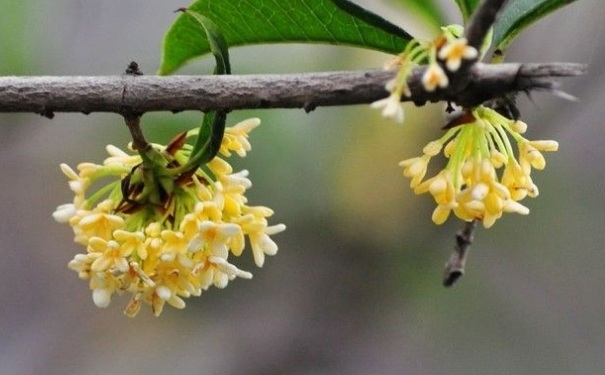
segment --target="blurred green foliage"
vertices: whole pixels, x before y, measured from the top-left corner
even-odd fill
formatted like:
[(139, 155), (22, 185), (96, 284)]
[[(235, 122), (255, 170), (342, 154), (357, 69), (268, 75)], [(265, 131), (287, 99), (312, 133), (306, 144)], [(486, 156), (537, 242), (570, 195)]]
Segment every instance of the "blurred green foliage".
[(28, 24), (28, 15), (31, 5), (26, 1), (5, 1), (0, 14), (0, 24), (5, 31), (0, 38), (0, 75), (4, 75), (23, 74), (28, 72), (28, 66), (34, 61), (33, 56), (34, 49), (29, 48), (27, 28), (23, 26)]

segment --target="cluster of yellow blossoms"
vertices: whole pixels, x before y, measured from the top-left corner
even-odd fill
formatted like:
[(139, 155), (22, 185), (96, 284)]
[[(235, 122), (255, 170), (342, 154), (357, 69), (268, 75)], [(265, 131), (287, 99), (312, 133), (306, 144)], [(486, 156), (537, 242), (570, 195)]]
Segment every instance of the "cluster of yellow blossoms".
[[(411, 178), (411, 186), (417, 194), (430, 193), (438, 204), (431, 218), (438, 225), (446, 221), (451, 212), (465, 221), (480, 220), (485, 227), (491, 227), (504, 212), (529, 213), (529, 209), (518, 202), (527, 197), (538, 196), (538, 189), (531, 179), (532, 168), (540, 170), (545, 167), (545, 160), (541, 151), (557, 151), (558, 143), (554, 141), (529, 141), (522, 136), (527, 127), (525, 123), (508, 119), (490, 108), (481, 106), (468, 109), (446, 133), (443, 137), (426, 145), (422, 156), (401, 161), (405, 176)], [(428, 61), (421, 80), (424, 90), (428, 92), (446, 88), (450, 82), (445, 70), (451, 73), (457, 72), (464, 60), (471, 61), (480, 58), (480, 52), (467, 44), (467, 40), (462, 37), (463, 30), (460, 26), (452, 25), (442, 28), (444, 34), (430, 43), (421, 43), (415, 40), (411, 41), (406, 48), (386, 69), (398, 68), (397, 75), (384, 86), (391, 93), (388, 97), (372, 103), (372, 107), (382, 109), (382, 115), (402, 123), (404, 116), (401, 101), (402, 96), (411, 97), (407, 81), (414, 67)], [(430, 159), (442, 152), (448, 160), (446, 167), (434, 177), (424, 180)], [(517, 143), (518, 157), (516, 157), (510, 139)], [(481, 54), (489, 47), (489, 37), (481, 48)]]
[[(555, 141), (549, 140), (529, 141), (521, 135), (526, 131), (527, 125), (521, 121), (512, 121), (492, 109), (481, 106), (472, 110), (464, 116), (470, 117), (470, 121), (450, 129), (438, 140), (431, 142), (424, 147), (422, 156), (404, 160), (400, 164), (404, 169), (404, 176), (411, 178), (411, 186), (417, 194), (429, 193), (434, 197), (437, 207), (433, 212), (432, 219), (437, 225), (446, 221), (452, 211), (458, 217), (466, 221), (480, 220), (485, 227), (491, 227), (504, 212), (529, 213), (529, 209), (518, 202), (527, 197), (537, 197), (538, 189), (531, 179), (531, 169), (542, 170), (545, 166), (545, 161), (542, 151), (556, 151), (559, 144)], [(442, 152), (448, 160), (446, 167), (433, 177), (423, 181), (431, 158)], [(516, 157), (511, 143), (511, 137), (516, 143), (519, 157)], [(501, 174), (496, 173), (501, 168)]]
[[(285, 224), (269, 225), (267, 220), (274, 212), (265, 206), (248, 206), (245, 192), (252, 185), (246, 170), (234, 173), (232, 167), (223, 159), (217, 156), (205, 165), (172, 181), (171, 196), (162, 197), (162, 204), (138, 204), (128, 198), (130, 183), (137, 169), (144, 168), (141, 156), (127, 153), (113, 146), (107, 146), (109, 156), (102, 164), (84, 163), (77, 166), (78, 173), (64, 163), (60, 167), (69, 180), (69, 185), (75, 196), (73, 202), (59, 206), (52, 216), (58, 221), (72, 225), (76, 241), (86, 247), (86, 252), (75, 256), (67, 266), (89, 282), (94, 303), (99, 307), (108, 307), (113, 294), (131, 293), (132, 297), (125, 310), (126, 316), (136, 316), (143, 302), (149, 304), (156, 316), (160, 315), (166, 302), (177, 309), (186, 306), (183, 298), (198, 296), (212, 285), (222, 289), (236, 277), (250, 279), (252, 275), (229, 262), (229, 255), (240, 256), (244, 249), (247, 236), (257, 266), (262, 267), (266, 255), (274, 255), (278, 248), (269, 236), (285, 230)], [(248, 119), (226, 130), (219, 152), (222, 156), (230, 156), (233, 151), (243, 158), (250, 149), (247, 134), (261, 122), (257, 119)], [(177, 150), (168, 150), (166, 146), (152, 145), (156, 150), (171, 157), (174, 165), (184, 164), (190, 155), (191, 145), (184, 144)], [(108, 178), (112, 181), (102, 186), (102, 180)], [(87, 194), (93, 185), (96, 191)]]

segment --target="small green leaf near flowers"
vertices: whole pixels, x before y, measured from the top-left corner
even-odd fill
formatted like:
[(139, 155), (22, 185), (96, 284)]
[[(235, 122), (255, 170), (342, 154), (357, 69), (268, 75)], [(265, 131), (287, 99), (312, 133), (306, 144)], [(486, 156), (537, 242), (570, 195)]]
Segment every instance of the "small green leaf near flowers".
[[(208, 111), (204, 116), (190, 155), (188, 162), (184, 165), (183, 169), (196, 169), (210, 161), (218, 152), (223, 138), (226, 121), (226, 113), (222, 111)], [(204, 42), (208, 44), (210, 51), (215, 58), (216, 64), (214, 74), (222, 75), (231, 73), (228, 46), (223, 33), (213, 21), (196, 11), (187, 9), (179, 9), (187, 16), (191, 16), (199, 25), (203, 30), (205, 34)]]
[(214, 55), (216, 62), (216, 66), (214, 74), (231, 74), (231, 68), (229, 60), (228, 44), (224, 36), (222, 31), (212, 20), (205, 16), (194, 10), (184, 8), (179, 10), (187, 15), (192, 17), (204, 31), (206, 37), (201, 40), (208, 44), (209, 51)]

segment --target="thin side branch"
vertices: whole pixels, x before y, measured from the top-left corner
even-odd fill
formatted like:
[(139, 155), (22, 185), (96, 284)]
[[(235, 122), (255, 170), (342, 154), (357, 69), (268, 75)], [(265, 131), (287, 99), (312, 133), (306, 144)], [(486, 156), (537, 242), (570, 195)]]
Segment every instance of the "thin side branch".
[(468, 222), (465, 222), (463, 228), (456, 233), (456, 244), (453, 252), (445, 265), (443, 283), (444, 287), (450, 287), (465, 273), (465, 266), (470, 248), (474, 240), (474, 234), (477, 224), (476, 219)]
[(499, 12), (507, 0), (483, 0), (473, 14), (465, 31), (465, 35), (469, 45), (474, 47), (479, 50), (489, 30), (495, 22)]
[(147, 141), (144, 136), (144, 135), (140, 126), (140, 116), (125, 116), (124, 119), (127, 126), (131, 134), (133, 141), (133, 148), (140, 152), (144, 152), (148, 150), (151, 146)]
[[(318, 106), (334, 106), (369, 103), (388, 96), (384, 86), (387, 81), (394, 77), (395, 71), (347, 71), (335, 72), (281, 75), (181, 76), (135, 76), (131, 75), (96, 77), (0, 77), (0, 112), (24, 112), (37, 113), (52, 117), (53, 112), (110, 112), (122, 114), (141, 114), (152, 111), (221, 110), (268, 108), (302, 108), (309, 112)], [(472, 66), (468, 73), (468, 84), (457, 88), (448, 88), (430, 93), (424, 90), (420, 80), (426, 67), (417, 67), (408, 79), (413, 97), (409, 100), (421, 105), (428, 101), (452, 101), (464, 106), (473, 106), (507, 94), (538, 89), (546, 90), (555, 88), (554, 77), (576, 76), (585, 72), (586, 65), (567, 63), (531, 64), (506, 64), (490, 65), (478, 63)]]
[[(477, 51), (481, 51), (482, 44), (488, 32), (496, 20), (499, 11), (507, 0), (483, 0), (476, 9), (471, 18), (468, 24), (465, 28), (465, 35), (468, 45), (474, 47)], [(469, 81), (469, 76), (471, 72), (477, 65), (477, 60), (481, 56), (477, 56), (477, 59), (463, 61), (463, 62), (458, 70), (449, 74), (450, 83), (449, 86), (451, 90), (458, 92), (466, 91), (469, 86), (472, 86), (472, 82)]]

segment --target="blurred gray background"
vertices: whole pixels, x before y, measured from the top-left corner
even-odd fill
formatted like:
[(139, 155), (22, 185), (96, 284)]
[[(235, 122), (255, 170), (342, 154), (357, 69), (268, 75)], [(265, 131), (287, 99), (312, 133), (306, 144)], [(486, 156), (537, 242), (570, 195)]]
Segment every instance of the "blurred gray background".
[[(157, 319), (146, 308), (133, 320), (121, 314), (128, 297), (114, 298), (108, 310), (95, 308), (87, 285), (65, 266), (82, 248), (73, 242), (70, 228), (52, 221), (54, 207), (72, 199), (58, 163), (101, 162), (106, 144), (125, 145), (129, 137), (120, 117), (108, 114), (58, 114), (51, 120), (32, 114), (0, 114), (0, 240), (0, 374), (264, 374), (605, 374), (605, 182), (603, 71), (605, 11), (601, 0), (582, 0), (529, 29), (510, 51), (509, 61), (536, 62), (561, 61), (589, 63), (588, 75), (563, 81), (563, 89), (581, 99), (577, 104), (541, 94), (519, 100), (531, 139), (557, 139), (561, 150), (547, 156), (547, 169), (534, 175), (541, 193), (537, 199), (524, 201), (533, 212), (526, 217), (508, 215), (488, 231), (479, 229), (465, 276), (453, 290), (441, 288), (442, 265), (449, 255), (460, 222), (453, 220), (438, 228), (429, 221), (433, 205), (427, 196), (414, 196), (396, 163), (418, 154), (425, 143), (441, 134), (442, 106), (436, 105), (416, 109), (408, 105), (403, 127), (384, 120), (367, 106), (320, 108), (307, 115), (302, 110), (244, 111), (232, 114), (229, 123), (253, 116), (262, 118), (263, 125), (252, 133), (253, 152), (236, 167), (249, 169), (254, 186), (250, 192), (250, 203), (272, 206), (276, 213), (272, 222), (285, 222), (289, 229), (275, 238), (281, 250), (256, 270), (249, 255), (241, 257), (241, 267), (254, 272), (254, 280), (235, 280), (224, 290), (210, 290), (200, 298), (188, 299), (185, 311), (169, 308)], [(0, 0), (0, 75), (110, 75), (122, 73), (129, 61), (136, 60), (147, 75), (158, 69), (162, 36), (176, 16), (171, 11), (188, 4), (164, 0), (78, 1)], [(232, 54), (234, 73), (265, 73), (377, 68), (388, 58), (384, 54), (349, 48), (298, 45), (233, 48)], [(149, 139), (165, 143), (176, 131), (197, 126), (199, 113), (164, 114), (148, 114), (142, 119)], [(435, 33), (390, 1), (358, 1), (395, 22), (412, 24), (411, 31), (428, 38)], [(212, 70), (209, 60), (188, 64), (182, 74), (207, 74)], [(460, 22), (448, 0), (449, 22)]]

